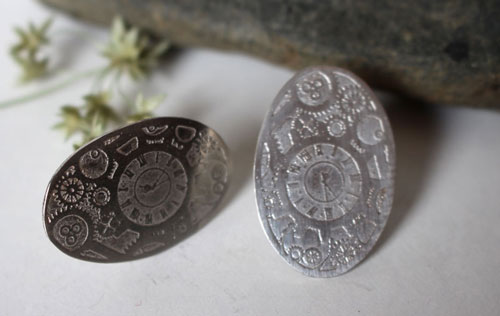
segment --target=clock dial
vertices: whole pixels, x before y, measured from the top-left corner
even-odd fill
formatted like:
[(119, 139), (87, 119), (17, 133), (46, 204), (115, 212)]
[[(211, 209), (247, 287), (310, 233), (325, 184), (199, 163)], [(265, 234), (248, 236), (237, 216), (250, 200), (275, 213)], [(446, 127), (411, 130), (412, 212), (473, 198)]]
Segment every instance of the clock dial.
[(150, 226), (160, 224), (175, 214), (182, 204), (186, 195), (187, 189), (187, 176), (184, 168), (180, 161), (167, 152), (159, 151), (151, 151), (140, 155), (129, 163), (121, 175), (118, 186), (118, 201), (123, 214), (131, 221), (139, 225)]
[(305, 216), (318, 220), (333, 220), (343, 216), (353, 208), (358, 199), (361, 192), (361, 174), (357, 163), (347, 151), (340, 147), (324, 143), (318, 143), (305, 148), (292, 158), (288, 167), (287, 188), (288, 197), (296, 209)]

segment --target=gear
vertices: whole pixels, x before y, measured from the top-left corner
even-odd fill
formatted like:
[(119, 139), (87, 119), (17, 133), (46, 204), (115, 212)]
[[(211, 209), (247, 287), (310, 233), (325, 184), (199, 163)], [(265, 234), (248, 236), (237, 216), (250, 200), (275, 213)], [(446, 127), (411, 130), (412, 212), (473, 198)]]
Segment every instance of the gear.
[(65, 211), (69, 208), (74, 208), (81, 210), (85, 206), (90, 204), (90, 197), (96, 186), (94, 183), (89, 183), (81, 181), (78, 177), (73, 176), (74, 172), (66, 172), (56, 184), (54, 190), (52, 194), (55, 204), (60, 208)]
[(339, 87), (337, 94), (337, 100), (338, 104), (337, 108), (341, 111), (340, 117), (344, 119), (351, 127), (359, 115), (359, 114), (367, 110), (368, 106), (369, 98), (364, 90), (359, 86), (349, 85)]
[(293, 246), (289, 249), (289, 253), (292, 259), (295, 260), (299, 260), (303, 255), (303, 248), (302, 248), (298, 246)]

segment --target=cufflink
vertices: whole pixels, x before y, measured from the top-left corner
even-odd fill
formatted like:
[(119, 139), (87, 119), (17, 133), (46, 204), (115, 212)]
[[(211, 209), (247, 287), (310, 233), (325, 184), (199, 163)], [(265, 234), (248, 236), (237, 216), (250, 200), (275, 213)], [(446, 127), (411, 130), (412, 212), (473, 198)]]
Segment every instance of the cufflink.
[(367, 256), (384, 228), (392, 207), (395, 169), (395, 147), (391, 128), (383, 107), (369, 87), (359, 78), (350, 72), (334, 67), (321, 66), (308, 68), (298, 73), (285, 84), (275, 99), (262, 125), (256, 151), (254, 175), (259, 216), (266, 235), (274, 248), (287, 263), (306, 275), (314, 277), (332, 277), (347, 272)]
[(227, 189), (230, 175), (230, 166), (227, 147), (221, 137), (212, 129), (198, 122), (183, 118), (162, 117), (145, 120), (114, 131), (95, 140), (82, 147), (67, 159), (51, 179), (46, 192), (43, 208), (43, 216), (46, 232), (53, 244), (63, 252), (75, 258), (98, 262), (115, 262), (136, 259), (157, 253), (175, 244), (203, 225), (218, 206)]

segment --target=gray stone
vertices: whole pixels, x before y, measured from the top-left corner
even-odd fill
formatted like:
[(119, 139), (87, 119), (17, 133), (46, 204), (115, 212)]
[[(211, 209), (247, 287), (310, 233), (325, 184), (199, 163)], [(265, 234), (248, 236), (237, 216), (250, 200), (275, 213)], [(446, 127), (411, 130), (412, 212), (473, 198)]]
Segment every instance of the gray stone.
[(366, 1), (333, 0), (329, 1), (297, 0), (292, 1), (276, 0), (107, 0), (41, 0), (46, 3), (88, 20), (107, 24), (113, 16), (120, 15), (133, 24), (149, 30), (158, 35), (166, 37), (179, 46), (200, 46), (243, 51), (292, 68), (300, 68), (311, 65), (326, 64), (348, 68), (376, 87), (393, 91), (428, 102), (477, 106), (500, 107), (500, 1), (494, 0), (475, 1), (465, 0), (447, 0), (443, 1), (427, 0), (406, 1), (390, 0)]

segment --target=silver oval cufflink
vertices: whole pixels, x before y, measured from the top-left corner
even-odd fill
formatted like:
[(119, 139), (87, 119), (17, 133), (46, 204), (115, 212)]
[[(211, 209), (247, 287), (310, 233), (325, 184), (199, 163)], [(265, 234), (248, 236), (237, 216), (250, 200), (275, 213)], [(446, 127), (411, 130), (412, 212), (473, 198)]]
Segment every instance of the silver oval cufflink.
[(230, 166), (227, 147), (221, 137), (212, 129), (196, 121), (180, 118), (163, 117), (145, 120), (114, 131), (99, 138), (82, 147), (67, 159), (52, 178), (47, 189), (43, 209), (44, 224), (49, 238), (61, 251), (75, 258), (99, 262), (111, 262), (124, 261), (148, 256), (168, 248), (194, 231), (207, 220), (219, 204), (227, 189), (230, 175)]
[(304, 69), (288, 81), (277, 95), (262, 125), (257, 146), (254, 173), (257, 205), (262, 225), (267, 236), (276, 251), (293, 267), (306, 275), (316, 277), (332, 277), (347, 272), (367, 256), (384, 228), (391, 210), (394, 190), (395, 158), (395, 147), (391, 128), (383, 107), (368, 86), (359, 78), (346, 70), (325, 66)]

